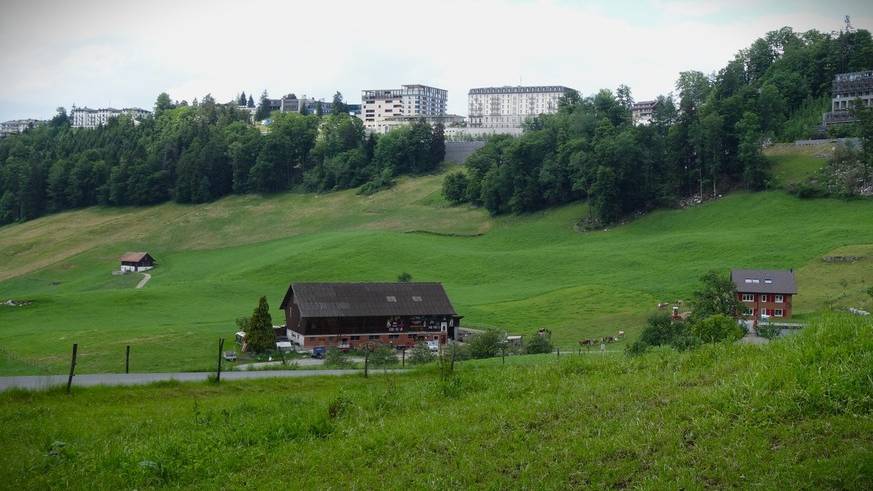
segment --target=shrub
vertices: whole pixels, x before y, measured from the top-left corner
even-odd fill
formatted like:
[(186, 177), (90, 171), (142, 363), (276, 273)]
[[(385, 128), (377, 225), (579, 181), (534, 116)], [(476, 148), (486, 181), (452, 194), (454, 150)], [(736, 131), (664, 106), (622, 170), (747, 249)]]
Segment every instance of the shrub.
[(652, 346), (669, 345), (675, 337), (683, 335), (687, 333), (687, 329), (684, 322), (678, 321), (674, 321), (669, 314), (658, 312), (649, 317), (647, 325), (643, 330), (640, 336), (639, 341), (647, 345)]
[(399, 362), (396, 355), (396, 351), (393, 347), (379, 343), (369, 354), (369, 365), (377, 368), (393, 366), (398, 364)]
[(425, 342), (418, 342), (410, 352), (409, 358), (409, 362), (415, 365), (428, 363), (434, 360), (435, 356)]
[(757, 332), (759, 336), (769, 339), (773, 339), (780, 335), (781, 329), (778, 327), (769, 323), (760, 323), (757, 328)]
[(683, 334), (674, 337), (670, 342), (670, 346), (680, 352), (694, 349), (701, 345), (702, 343), (701, 339), (696, 336), (689, 334)]
[(647, 351), (649, 347), (647, 343), (638, 340), (626, 346), (625, 350), (625, 354), (629, 356), (637, 356), (641, 355)]
[(325, 357), (324, 365), (329, 367), (340, 368), (347, 368), (352, 366), (352, 362), (347, 355), (335, 347), (332, 347), (327, 350)]
[(716, 314), (699, 321), (692, 324), (690, 331), (702, 341), (707, 343), (725, 341), (734, 341), (743, 337), (744, 333), (744, 329), (731, 317), (721, 314)]
[(468, 344), (469, 354), (472, 358), (488, 358), (498, 356), (500, 352), (501, 345), (504, 341), (505, 337), (499, 332), (495, 330), (488, 330), (473, 337)]
[(551, 353), (553, 350), (553, 345), (549, 337), (551, 336), (534, 334), (526, 344), (525, 349), (526, 353), (531, 354)]
[(465, 202), (467, 199), (467, 193), (468, 183), (466, 175), (462, 172), (455, 172), (446, 176), (443, 183), (443, 196), (450, 202), (454, 204), (459, 204)]

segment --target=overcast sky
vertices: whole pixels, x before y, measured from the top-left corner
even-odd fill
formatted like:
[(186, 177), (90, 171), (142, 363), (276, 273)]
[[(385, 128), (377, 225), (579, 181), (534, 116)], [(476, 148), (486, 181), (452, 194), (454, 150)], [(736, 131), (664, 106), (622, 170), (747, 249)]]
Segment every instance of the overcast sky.
[(855, 27), (873, 29), (873, 1), (807, 1), (761, 2), (740, 0), (711, 2), (658, 0), (554, 1), (441, 0), (335, 1), (185, 1), (79, 0), (59, 3), (42, 0), (0, 0), (0, 119), (51, 117), (58, 106), (120, 107), (139, 106), (150, 110), (162, 90), (181, 101), (211, 93), (218, 101), (227, 101), (243, 90), (258, 96), (265, 88), (273, 98), (290, 92), (329, 99), (339, 89), (348, 102), (360, 102), (360, 89), (391, 88), (412, 82), (448, 89), (449, 112), (466, 115), (467, 91), (479, 86), (560, 84), (575, 88), (587, 95), (625, 82), (638, 101), (671, 91), (679, 71), (693, 69), (709, 73), (722, 67), (737, 52), (768, 31), (787, 25), (798, 31), (841, 29), (844, 15), (849, 14)]

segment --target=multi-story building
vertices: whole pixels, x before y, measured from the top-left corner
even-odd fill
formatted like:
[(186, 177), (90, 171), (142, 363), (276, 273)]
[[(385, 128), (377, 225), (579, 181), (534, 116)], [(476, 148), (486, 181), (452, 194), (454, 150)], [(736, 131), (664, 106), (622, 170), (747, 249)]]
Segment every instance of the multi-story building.
[(153, 115), (151, 112), (140, 108), (127, 108), (121, 109), (109, 108), (93, 109), (85, 107), (79, 108), (74, 106), (71, 111), (69, 117), (71, 126), (77, 128), (88, 128), (92, 129), (105, 124), (111, 119), (123, 115), (128, 115), (135, 123)]
[(0, 123), (0, 138), (10, 135), (22, 133), (26, 130), (46, 123), (46, 121), (33, 119), (22, 119), (18, 120), (12, 120)]
[(870, 106), (873, 99), (873, 71), (865, 71), (849, 73), (837, 74), (832, 83), (832, 98), (831, 111), (824, 114), (823, 122), (826, 126), (836, 124), (853, 122), (856, 120), (850, 111), (856, 99), (860, 99), (863, 106)]
[(792, 298), (797, 292), (794, 270), (765, 270), (733, 269), (731, 273), (731, 278), (736, 288), (738, 297), (744, 308), (741, 317), (755, 323), (762, 319), (773, 319), (780, 320), (790, 318), (792, 313)]
[(399, 89), (363, 90), (360, 117), (363, 121), (365, 129), (372, 132), (383, 133), (398, 125), (398, 118), (413, 117), (437, 117), (446, 115), (447, 99), (447, 90), (421, 85), (404, 85)]
[(557, 112), (560, 98), (572, 89), (562, 86), (505, 86), (501, 87), (487, 87), (471, 89), (468, 94), (468, 126), (475, 128), (521, 128), (525, 120), (539, 115)]
[(632, 116), (634, 124), (647, 124), (651, 123), (653, 117), (655, 106), (657, 101), (653, 100), (648, 101), (641, 101), (637, 102), (632, 105)]

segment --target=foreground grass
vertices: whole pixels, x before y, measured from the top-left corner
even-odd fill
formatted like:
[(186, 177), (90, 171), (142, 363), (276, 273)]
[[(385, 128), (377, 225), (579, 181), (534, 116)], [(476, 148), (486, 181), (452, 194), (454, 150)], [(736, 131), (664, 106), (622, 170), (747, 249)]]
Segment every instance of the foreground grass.
[[(117, 372), (123, 370), (125, 345), (132, 345), (131, 371), (206, 370), (214, 364), (218, 336), (232, 337), (236, 317), (250, 314), (259, 296), (267, 295), (276, 323), (281, 323), (280, 300), (291, 281), (392, 281), (405, 270), (417, 281), (442, 281), (467, 326), (501, 328), (528, 335), (543, 327), (550, 328), (559, 347), (575, 351), (577, 339), (613, 335), (624, 329), (632, 341), (657, 303), (688, 298), (704, 271), (736, 267), (799, 268), (800, 293), (795, 299), (795, 312), (802, 316), (831, 307), (873, 308), (873, 299), (863, 292), (872, 277), (873, 201), (799, 200), (782, 192), (738, 193), (693, 209), (658, 211), (606, 232), (577, 233), (573, 225), (587, 210), (581, 203), (532, 214), (492, 218), (479, 209), (448, 206), (439, 196), (442, 175), (403, 179), (395, 188), (366, 198), (348, 191), (324, 195), (288, 194), (270, 197), (232, 197), (203, 206), (166, 205), (130, 210), (86, 209), (0, 229), (0, 301), (9, 298), (35, 301), (28, 307), (0, 307), (0, 374), (63, 373), (68, 367), (71, 344), (79, 343), (79, 372)], [(110, 276), (124, 250), (150, 250), (160, 263), (146, 289), (133, 290), (139, 275)], [(865, 251), (866, 259), (849, 265), (821, 264), (821, 256), (852, 248)]]
[(479, 366), (459, 364), (454, 376), (443, 377), (434, 369), (396, 376), (272, 380), (216, 385), (162, 384), (147, 387), (79, 389), (70, 397), (60, 392), (35, 393), (15, 392), (0, 395), (0, 441), (0, 481), (20, 489), (193, 487), (198, 488), (278, 487), (351, 489), (484, 488), (566, 489), (584, 487), (866, 489), (873, 478), (873, 326), (869, 320), (827, 316), (819, 325), (766, 346), (714, 345), (684, 355), (664, 350), (633, 359), (621, 355), (549, 357), (534, 365)]

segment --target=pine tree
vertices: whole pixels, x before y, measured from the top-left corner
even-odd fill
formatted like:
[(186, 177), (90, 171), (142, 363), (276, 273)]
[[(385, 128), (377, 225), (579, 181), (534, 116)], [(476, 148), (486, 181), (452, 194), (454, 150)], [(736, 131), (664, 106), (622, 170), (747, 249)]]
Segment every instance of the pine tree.
[(247, 102), (247, 98), (245, 93), (244, 91), (240, 93), (240, 94), (237, 101), (238, 106), (245, 106)]
[(270, 116), (270, 110), (269, 103), (268, 94), (266, 90), (264, 90), (260, 98), (260, 101), (255, 114), (255, 118), (258, 120), (264, 120)]
[(253, 108), (255, 107), (255, 103), (253, 98), (251, 94), (248, 96), (247, 107), (249, 108)]
[(262, 296), (259, 301), (258, 307), (254, 311), (248, 326), (250, 330), (246, 333), (246, 337), (250, 351), (257, 353), (263, 353), (275, 347), (275, 336), (273, 330), (271, 317), (266, 297)]

